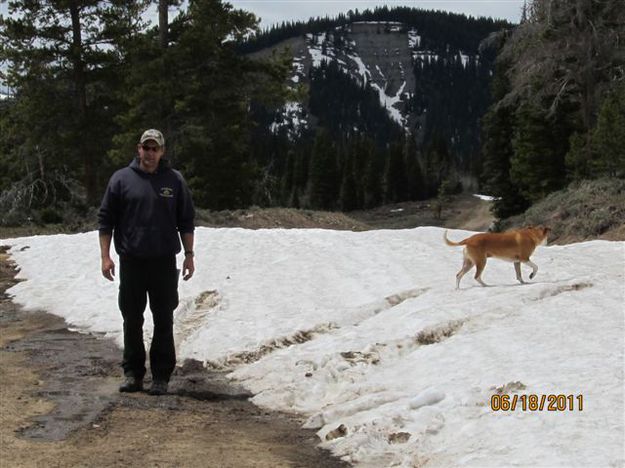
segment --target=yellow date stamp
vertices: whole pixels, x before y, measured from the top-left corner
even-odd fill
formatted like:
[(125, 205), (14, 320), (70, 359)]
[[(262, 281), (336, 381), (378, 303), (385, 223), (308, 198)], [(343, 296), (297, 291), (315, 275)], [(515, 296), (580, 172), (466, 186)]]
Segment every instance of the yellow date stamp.
[(540, 411), (562, 412), (583, 411), (584, 404), (583, 399), (583, 395), (545, 394), (540, 395), (536, 394), (509, 395), (507, 394), (493, 394), (490, 400), (490, 406), (492, 411)]

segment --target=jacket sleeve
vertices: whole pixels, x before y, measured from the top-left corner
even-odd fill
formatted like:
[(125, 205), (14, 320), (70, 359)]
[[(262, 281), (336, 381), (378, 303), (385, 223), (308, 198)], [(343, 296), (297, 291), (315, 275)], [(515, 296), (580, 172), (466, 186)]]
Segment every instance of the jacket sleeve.
[(113, 175), (110, 180), (104, 195), (102, 201), (98, 214), (99, 232), (103, 234), (111, 234), (118, 224), (120, 205), (120, 190), (118, 178)]
[(177, 214), (177, 229), (181, 234), (194, 232), (194, 225), (195, 211), (192, 199), (191, 193), (186, 182), (181, 174), (177, 173), (180, 183), (180, 196), (178, 197)]

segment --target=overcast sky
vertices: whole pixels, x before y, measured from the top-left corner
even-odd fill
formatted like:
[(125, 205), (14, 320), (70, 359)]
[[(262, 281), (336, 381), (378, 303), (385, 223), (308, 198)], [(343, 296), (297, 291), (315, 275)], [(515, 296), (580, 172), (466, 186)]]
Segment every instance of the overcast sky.
[[(407, 6), (425, 9), (442, 10), (476, 16), (482, 16), (506, 19), (512, 22), (519, 22), (522, 0), (391, 0), (381, 1), (359, 0), (233, 0), (231, 2), (235, 7), (253, 12), (261, 19), (261, 27), (264, 28), (283, 21), (296, 20), (306, 20), (311, 17), (333, 15), (350, 10), (362, 10), (380, 5), (397, 6)], [(7, 2), (0, 0), (0, 14), (7, 14), (8, 10)]]
[(431, 10), (440, 10), (471, 15), (475, 17), (481, 16), (505, 19), (515, 23), (519, 21), (523, 0), (401, 0), (389, 1), (343, 0), (338, 1), (332, 0), (232, 0), (231, 2), (235, 7), (253, 12), (261, 19), (261, 27), (265, 28), (273, 24), (291, 20), (306, 20), (311, 17), (333, 15), (350, 10), (357, 10), (372, 9), (378, 6), (386, 5), (390, 7), (397, 6), (406, 6)]

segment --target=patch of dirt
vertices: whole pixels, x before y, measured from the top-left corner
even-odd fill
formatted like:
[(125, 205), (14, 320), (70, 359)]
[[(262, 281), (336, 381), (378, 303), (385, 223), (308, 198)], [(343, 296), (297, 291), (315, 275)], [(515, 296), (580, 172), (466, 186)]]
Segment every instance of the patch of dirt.
[(368, 225), (353, 218), (341, 212), (330, 212), (294, 209), (294, 208), (256, 208), (251, 209), (218, 211), (198, 210), (196, 222), (198, 226), (217, 227), (239, 227), (249, 229), (290, 228), (312, 228), (361, 231), (371, 229)]
[(490, 210), (492, 202), (482, 200), (472, 195), (464, 194), (456, 197), (451, 204), (447, 211), (443, 226), (452, 229), (460, 229), (485, 232), (493, 225), (495, 219)]
[(463, 326), (464, 322), (463, 320), (454, 320), (447, 323), (424, 329), (417, 334), (415, 340), (418, 344), (427, 345), (438, 343), (452, 336)]
[(320, 324), (309, 330), (298, 331), (292, 335), (273, 339), (261, 345), (256, 349), (252, 351), (244, 351), (227, 356), (223, 361), (207, 361), (206, 366), (212, 369), (220, 369), (235, 366), (243, 363), (247, 364), (255, 362), (276, 350), (285, 348), (295, 344), (304, 343), (313, 339), (315, 335), (325, 333), (336, 328), (336, 324), (329, 322)]
[(434, 200), (408, 202), (386, 205), (368, 210), (364, 210), (349, 212), (349, 216), (366, 225), (371, 229), (407, 229), (422, 226), (437, 226), (458, 229), (462, 229), (478, 231), (486, 231), (494, 219), (490, 211), (491, 203), (480, 199), (470, 194), (463, 194), (452, 197), (450, 202), (444, 205), (439, 219), (435, 211)]
[(509, 382), (499, 387), (491, 387), (491, 390), (493, 390), (498, 394), (508, 394), (518, 392), (527, 388), (526, 385), (519, 381), (515, 381), (513, 382)]
[(547, 290), (542, 292), (539, 296), (537, 300), (541, 300), (546, 298), (555, 296), (560, 294), (569, 292), (582, 290), (593, 286), (593, 283), (587, 282), (582, 282), (580, 283), (575, 283), (570, 285), (566, 285), (560, 286), (552, 290)]
[[(455, 195), (450, 202), (444, 205), (440, 219), (436, 215), (432, 200), (409, 202), (385, 205), (368, 210), (361, 210), (343, 213), (285, 208), (266, 208), (252, 207), (248, 209), (215, 211), (200, 209), (196, 209), (196, 225), (208, 227), (236, 227), (248, 229), (307, 228), (360, 231), (376, 229), (407, 229), (422, 226), (437, 226), (478, 231), (486, 231), (494, 219), (489, 210), (491, 203), (468, 194)], [(0, 227), (0, 237), (5, 239), (25, 236), (80, 232), (61, 225), (50, 225), (44, 226), (28, 225), (17, 227)], [(98, 229), (94, 224), (89, 225), (86, 220), (83, 224), (86, 230)]]
[(249, 393), (231, 385), (221, 373), (206, 371), (200, 363), (189, 361), (177, 368), (170, 384), (171, 395), (152, 397), (145, 393), (121, 394), (117, 391), (121, 375), (119, 366), (120, 352), (111, 341), (98, 336), (69, 332), (62, 319), (42, 312), (24, 312), (10, 300), (5, 291), (14, 282), (15, 266), (11, 265), (4, 249), (0, 251), (0, 417), (1, 465), (13, 467), (44, 466), (48, 467), (83, 466), (113, 467), (124, 466), (315, 467), (349, 466), (316, 447), (320, 440), (313, 431), (301, 429), (302, 421), (290, 415), (262, 410), (248, 401)]

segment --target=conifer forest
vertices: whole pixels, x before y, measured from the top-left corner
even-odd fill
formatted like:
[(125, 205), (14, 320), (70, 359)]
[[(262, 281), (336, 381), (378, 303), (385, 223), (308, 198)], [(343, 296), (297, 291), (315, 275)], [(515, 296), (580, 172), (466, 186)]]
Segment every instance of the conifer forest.
[[(213, 210), (273, 206), (347, 211), (412, 200), (422, 200), (453, 192), (472, 191), (495, 196), (494, 211), (502, 219), (522, 212), (549, 194), (582, 179), (625, 178), (625, 9), (619, 0), (527, 0), (520, 24), (403, 7), (347, 12), (336, 17), (285, 23), (261, 30), (256, 16), (220, 0), (192, 0), (183, 6), (175, 0), (11, 0), (8, 15), (0, 18), (0, 225), (18, 224), (34, 217), (52, 223), (71, 213), (87, 216), (98, 204), (110, 175), (133, 159), (140, 134), (147, 128), (159, 128), (166, 137), (166, 157), (187, 179), (197, 206)], [(367, 62), (368, 71), (359, 75), (343, 64), (342, 55)], [(312, 50), (300, 66), (294, 48), (311, 46), (325, 58), (315, 63)], [(387, 95), (396, 98), (398, 112), (381, 102), (384, 90), (374, 76), (385, 78)], [(366, 58), (363, 44), (354, 45), (355, 24), (371, 25), (359, 37), (367, 38)], [(389, 48), (385, 57), (379, 52), (399, 36), (406, 49)], [(158, 24), (149, 23), (145, 11), (158, 8)], [(383, 67), (394, 59), (394, 74)]]

